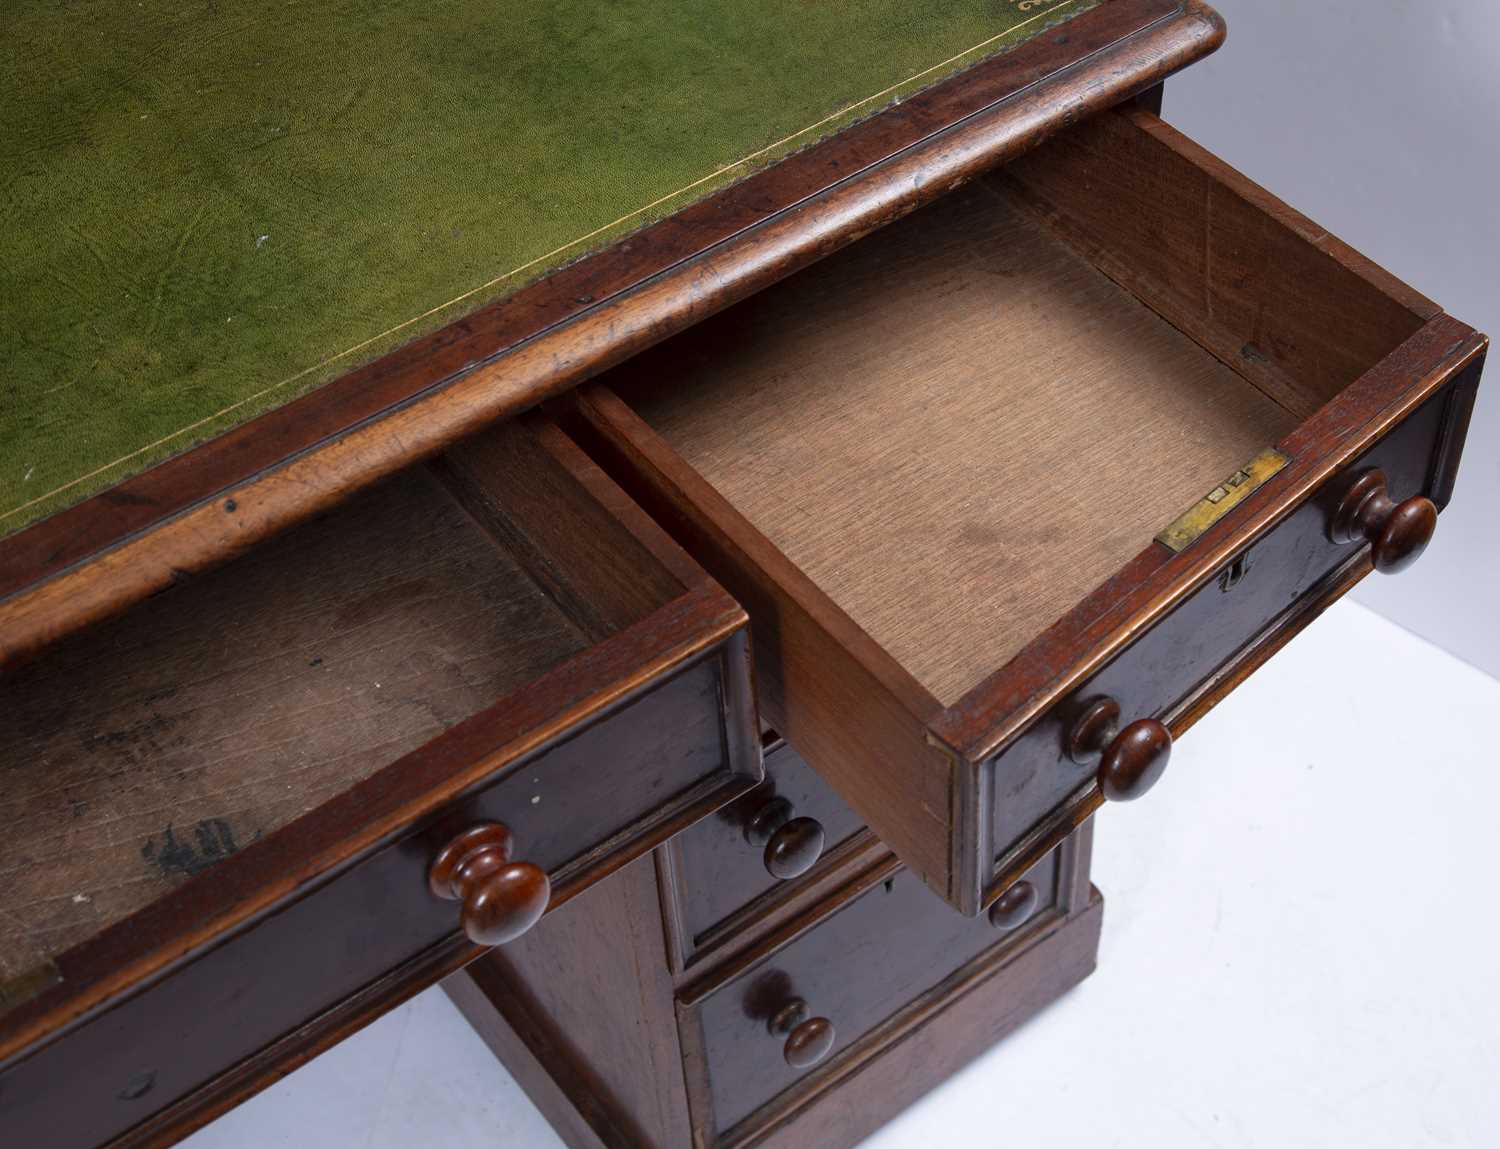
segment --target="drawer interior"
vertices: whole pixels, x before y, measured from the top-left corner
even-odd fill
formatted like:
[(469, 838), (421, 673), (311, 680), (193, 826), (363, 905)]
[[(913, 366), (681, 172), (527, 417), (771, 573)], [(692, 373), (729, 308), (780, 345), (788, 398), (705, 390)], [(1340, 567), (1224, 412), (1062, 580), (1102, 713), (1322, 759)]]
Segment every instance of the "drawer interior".
[(1142, 111), (1107, 114), (1053, 141), (989, 179), (966, 187), (701, 326), (616, 374), (610, 384), (640, 418), (943, 706), (951, 706), (1124, 565), (1184, 510), (1297, 424), (1419, 328), (1434, 307), (1274, 201), (1257, 202), (1243, 179), (1220, 180), (1217, 162)]
[[(287, 824), (682, 593), (682, 582), (599, 499), (624, 498), (602, 481), (595, 492), (518, 427), (488, 437), (486, 494), (476, 496), (462, 457), (400, 475), (208, 576), (181, 584), (111, 623), (66, 642), (6, 679), (0, 717), (0, 807), (9, 830), (0, 844), (0, 987)], [(611, 571), (611, 594), (595, 591), (600, 569)], [(552, 428), (543, 426), (564, 450), (577, 450)], [(591, 554), (582, 556), (567, 539), (585, 539)]]

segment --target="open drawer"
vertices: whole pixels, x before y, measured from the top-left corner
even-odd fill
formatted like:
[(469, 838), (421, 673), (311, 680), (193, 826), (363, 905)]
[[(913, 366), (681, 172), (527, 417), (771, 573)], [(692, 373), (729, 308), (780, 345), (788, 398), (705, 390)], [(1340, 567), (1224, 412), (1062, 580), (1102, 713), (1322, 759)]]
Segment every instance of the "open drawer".
[(214, 573), (178, 586), (110, 624), (70, 640), (5, 679), (0, 723), (0, 796), (8, 825), (0, 860), (0, 1142), (66, 1147), (170, 1140), (533, 920), (555, 906), (757, 783), (762, 774), (744, 613), (552, 424), (530, 418), (468, 441), (430, 467), (407, 472)]
[(1372, 566), (1394, 571), (1419, 554), (1450, 491), (1487, 341), (1138, 107), (1098, 117), (617, 370), (574, 398), (567, 426), (750, 611), (765, 715), (926, 883), (970, 914), (994, 899), (1104, 801), (1139, 796), (1163, 770), (1173, 737)]

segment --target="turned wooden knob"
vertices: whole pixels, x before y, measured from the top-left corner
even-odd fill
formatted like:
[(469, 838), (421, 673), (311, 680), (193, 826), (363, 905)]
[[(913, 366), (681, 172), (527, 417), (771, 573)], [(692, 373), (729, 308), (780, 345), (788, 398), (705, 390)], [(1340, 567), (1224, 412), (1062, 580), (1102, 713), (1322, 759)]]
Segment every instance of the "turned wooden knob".
[(1097, 761), (1118, 734), (1121, 708), (1113, 698), (1101, 697), (1087, 703), (1074, 722), (1067, 736), (1065, 749), (1070, 759), (1080, 765), (1089, 765)]
[(1131, 723), (1114, 738), (1102, 755), (1098, 771), (1098, 780), (1105, 799), (1116, 802), (1131, 801), (1144, 795), (1159, 780), (1170, 759), (1172, 740), (1169, 730), (1158, 720), (1144, 719)]
[(1369, 542), (1374, 570), (1392, 575), (1406, 569), (1420, 556), (1432, 539), (1436, 527), (1438, 513), (1435, 504), (1424, 496), (1414, 496), (1398, 503), (1390, 496), (1385, 475), (1380, 469), (1370, 469), (1357, 476), (1334, 516), (1329, 533), (1335, 543), (1348, 543), (1363, 539)]
[(744, 829), (745, 839), (752, 845), (764, 847), (763, 861), (767, 872), (779, 880), (795, 878), (808, 871), (821, 856), (825, 842), (825, 830), (819, 822), (809, 817), (793, 818), (793, 806), (785, 797), (774, 797), (767, 801), (751, 816)]
[(1032, 917), (1040, 902), (1040, 894), (1032, 882), (1023, 879), (1013, 884), (992, 903), (988, 915), (991, 925), (1001, 932), (1007, 932), (1017, 929)]
[(479, 945), (498, 946), (524, 934), (542, 917), (550, 897), (550, 884), (546, 872), (530, 862), (512, 862), (513, 835), (505, 825), (485, 822), (458, 834), (438, 855), (429, 869), (429, 887), (438, 898), (461, 902), (460, 923), (469, 939)]
[(833, 1023), (825, 1017), (808, 1017), (809, 1011), (806, 1001), (794, 999), (777, 1012), (771, 1019), (768, 1027), (773, 1036), (785, 1036), (784, 1057), (787, 1064), (796, 1069), (809, 1068), (824, 1059), (832, 1049), (836, 1036)]

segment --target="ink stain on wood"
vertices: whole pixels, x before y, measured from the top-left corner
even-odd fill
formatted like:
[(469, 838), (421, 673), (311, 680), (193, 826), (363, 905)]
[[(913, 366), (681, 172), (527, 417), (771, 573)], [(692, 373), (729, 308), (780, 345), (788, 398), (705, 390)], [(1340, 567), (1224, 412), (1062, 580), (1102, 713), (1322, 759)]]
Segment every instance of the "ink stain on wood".
[(176, 724), (176, 720), (155, 712), (148, 716), (121, 728), (83, 736), (81, 740), (84, 749), (91, 752), (101, 751), (112, 754), (128, 749), (158, 750), (163, 748), (163, 740)]
[(142, 848), (142, 856), (166, 877), (195, 876), (238, 851), (233, 829), (225, 819), (215, 818), (200, 822), (192, 829), (192, 841), (179, 838), (173, 825), (169, 823), (160, 837), (149, 838)]

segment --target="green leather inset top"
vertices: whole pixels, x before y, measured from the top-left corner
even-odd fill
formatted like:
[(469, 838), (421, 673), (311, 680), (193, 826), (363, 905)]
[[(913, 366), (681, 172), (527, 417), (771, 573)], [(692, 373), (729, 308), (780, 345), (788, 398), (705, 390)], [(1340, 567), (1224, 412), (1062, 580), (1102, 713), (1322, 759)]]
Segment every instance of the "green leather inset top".
[(327, 0), (175, 0), (21, 0), (6, 13), (0, 48), (0, 529), (2, 536), (310, 389), (956, 71), (1092, 6), (1099, 0), (558, 0)]

